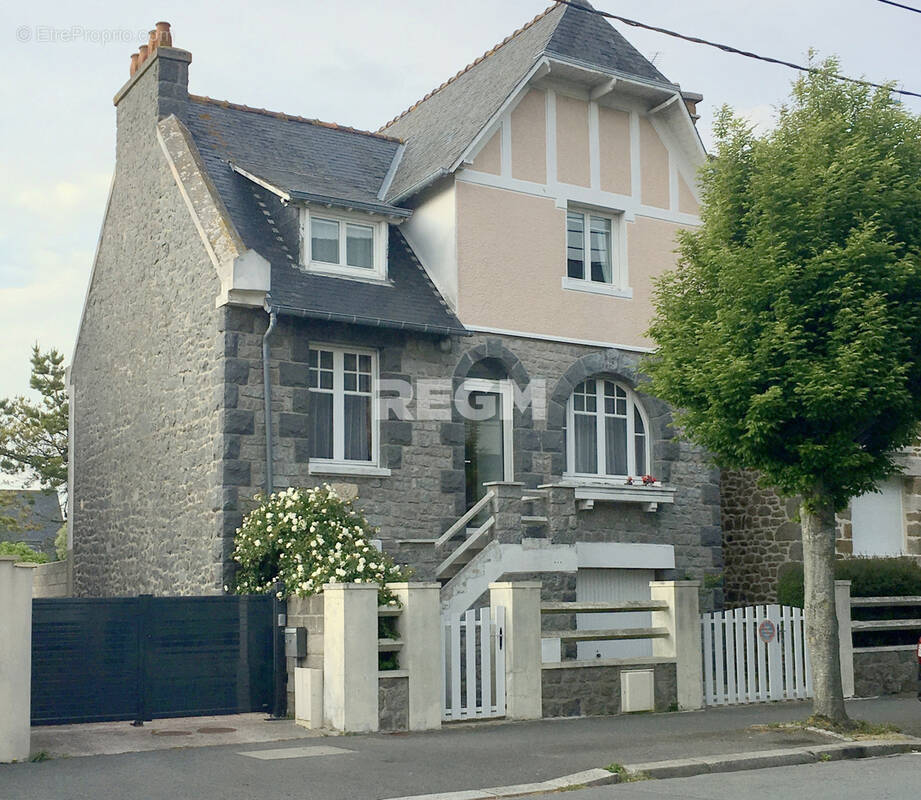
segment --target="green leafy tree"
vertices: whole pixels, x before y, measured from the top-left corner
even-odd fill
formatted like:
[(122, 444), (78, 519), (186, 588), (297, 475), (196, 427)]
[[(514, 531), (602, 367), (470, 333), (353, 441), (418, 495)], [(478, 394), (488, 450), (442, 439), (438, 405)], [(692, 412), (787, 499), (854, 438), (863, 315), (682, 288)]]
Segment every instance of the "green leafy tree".
[(828, 59), (817, 73), (794, 82), (792, 96), (772, 131), (760, 137), (726, 108), (716, 120), (716, 156), (702, 169), (702, 227), (680, 235), (678, 268), (657, 283), (656, 314), (649, 332), (659, 349), (647, 365), (653, 392), (679, 409), (676, 420), (686, 436), (711, 450), (721, 466), (759, 470), (763, 483), (801, 500), (806, 610), (814, 683), (814, 714), (845, 721), (834, 597), (835, 512), (897, 470), (892, 453), (915, 440), (921, 406), (921, 122), (893, 100), (889, 92), (833, 80), (838, 62)]
[(39, 482), (42, 487), (64, 492), (67, 485), (68, 453), (68, 403), (63, 355), (53, 349), (43, 353), (36, 344), (32, 350), (30, 387), (41, 396), (37, 402), (22, 396), (0, 400), (0, 470), (8, 474), (23, 475)]
[(40, 564), (49, 562), (48, 556), (44, 553), (38, 552), (24, 542), (18, 542), (0, 541), (0, 556), (14, 556), (22, 562), (27, 562)]

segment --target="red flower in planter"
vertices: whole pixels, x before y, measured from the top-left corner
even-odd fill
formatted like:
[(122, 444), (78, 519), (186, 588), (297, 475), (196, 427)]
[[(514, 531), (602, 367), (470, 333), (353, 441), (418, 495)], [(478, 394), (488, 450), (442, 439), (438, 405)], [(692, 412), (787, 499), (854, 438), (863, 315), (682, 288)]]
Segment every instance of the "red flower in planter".
[(656, 483), (656, 479), (651, 475), (647, 474), (642, 477), (642, 481), (643, 485), (653, 485)]

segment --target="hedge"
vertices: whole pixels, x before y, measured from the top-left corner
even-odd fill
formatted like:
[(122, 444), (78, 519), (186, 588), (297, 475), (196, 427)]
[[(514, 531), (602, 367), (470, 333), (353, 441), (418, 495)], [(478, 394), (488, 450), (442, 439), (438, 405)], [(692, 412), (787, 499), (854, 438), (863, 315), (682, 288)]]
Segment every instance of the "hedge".
[[(914, 559), (902, 557), (882, 558), (856, 557), (837, 560), (835, 566), (835, 579), (840, 580), (851, 580), (851, 597), (921, 596), (921, 567)], [(782, 605), (804, 607), (804, 580), (803, 565), (799, 563), (789, 563), (782, 566), (778, 574), (777, 587), (778, 602)]]

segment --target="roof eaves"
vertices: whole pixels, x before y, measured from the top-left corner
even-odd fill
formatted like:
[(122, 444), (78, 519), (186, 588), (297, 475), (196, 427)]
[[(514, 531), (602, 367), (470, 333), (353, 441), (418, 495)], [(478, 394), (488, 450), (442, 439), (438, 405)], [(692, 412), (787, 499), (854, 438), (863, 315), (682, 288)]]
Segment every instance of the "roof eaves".
[(296, 190), (292, 190), (288, 193), (292, 201), (300, 201), (308, 203), (314, 203), (346, 210), (364, 211), (368, 213), (381, 214), (402, 219), (411, 217), (413, 210), (386, 203), (379, 204), (324, 195)]
[(377, 317), (301, 308), (277, 304), (270, 301), (267, 304), (270, 310), (274, 310), (279, 314), (319, 320), (378, 327), (396, 330), (405, 330), (443, 336), (469, 336), (473, 334), (464, 327), (445, 326), (386, 319)]
[(616, 78), (620, 81), (627, 82), (659, 89), (681, 93), (680, 85), (664, 81), (658, 81), (640, 76), (627, 72), (599, 66), (591, 62), (585, 61), (547, 49), (544, 54), (553, 62), (563, 63)]

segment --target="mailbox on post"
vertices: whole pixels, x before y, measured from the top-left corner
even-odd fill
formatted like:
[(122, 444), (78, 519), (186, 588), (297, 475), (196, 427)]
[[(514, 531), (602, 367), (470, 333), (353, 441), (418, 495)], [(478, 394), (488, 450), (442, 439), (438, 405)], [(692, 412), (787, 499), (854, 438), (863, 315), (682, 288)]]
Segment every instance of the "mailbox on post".
[(284, 631), (285, 637), (285, 657), (304, 658), (307, 654), (307, 632), (305, 627), (285, 627)]

